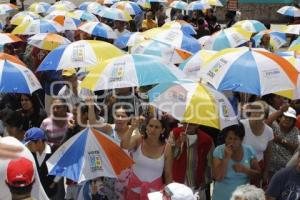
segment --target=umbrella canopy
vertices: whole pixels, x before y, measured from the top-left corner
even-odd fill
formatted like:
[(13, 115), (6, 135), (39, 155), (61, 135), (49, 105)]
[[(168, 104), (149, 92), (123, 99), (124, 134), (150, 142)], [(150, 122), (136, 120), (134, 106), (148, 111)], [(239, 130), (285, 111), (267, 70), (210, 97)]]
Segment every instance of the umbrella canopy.
[(37, 34), (29, 38), (28, 39), (28, 44), (32, 45), (41, 49), (47, 50), (50, 51), (62, 45), (70, 44), (71, 43), (68, 39), (57, 34), (51, 33), (39, 33), (41, 34)]
[(150, 38), (157, 41), (168, 44), (180, 49), (183, 49), (190, 52), (195, 53), (200, 50), (200, 45), (197, 40), (193, 37), (188, 35), (185, 35), (182, 31), (178, 29), (158, 28), (153, 28), (142, 33), (146, 38)]
[(163, 43), (156, 41), (151, 40), (147, 40), (145, 41), (137, 44), (133, 46), (129, 51), (133, 54), (138, 54), (151, 55), (159, 57), (166, 62), (176, 64), (181, 63), (192, 55), (193, 54), (189, 52), (181, 49), (175, 48), (173, 46)]
[(77, 19), (89, 21), (99, 22), (98, 18), (94, 15), (91, 13), (87, 11), (80, 10), (76, 10), (72, 12), (74, 13), (74, 14)]
[(208, 4), (212, 6), (215, 6), (222, 7), (223, 5), (220, 0), (201, 0), (201, 2)]
[(63, 27), (59, 24), (56, 22), (49, 20), (42, 19), (40, 20), (35, 20), (25, 24), (21, 24), (15, 28), (12, 32), (12, 34), (25, 35), (32, 35), (40, 33), (54, 33), (63, 31)]
[(222, 129), (228, 126), (238, 123), (237, 118), (231, 105), (227, 98), (221, 93), (210, 87), (203, 84), (186, 82), (174, 82), (172, 83), (166, 83), (160, 84), (152, 89), (148, 92), (150, 104), (161, 110), (170, 114), (176, 119), (183, 122), (188, 123), (199, 124), (219, 129)]
[(166, 82), (172, 82), (184, 77), (182, 72), (174, 66), (163, 63), (161, 60), (153, 56), (135, 54), (137, 55), (126, 55), (114, 58), (106, 61), (99, 66), (90, 70), (89, 74), (86, 77), (81, 83), (81, 87), (89, 89), (93, 91), (128, 87), (143, 86)]
[(300, 17), (300, 9), (297, 8), (293, 6), (284, 6), (278, 10), (276, 11), (279, 13), (283, 15), (294, 17)]
[(8, 54), (2, 53), (0, 53), (0, 92), (3, 93), (22, 93), (31, 94), (35, 91), (42, 88), (39, 82), (31, 70), (26, 67), (25, 64), (16, 57)]
[(123, 21), (127, 22), (131, 20), (132, 20), (132, 19), (128, 12), (121, 10), (117, 8), (106, 8), (104, 9), (100, 12), (97, 14), (101, 17), (114, 20)]
[(258, 46), (261, 42), (262, 37), (266, 34), (269, 34), (270, 36), (270, 42), (271, 46), (275, 49), (278, 49), (284, 45), (287, 41), (286, 34), (282, 32), (269, 30), (265, 30), (260, 32), (253, 37), (254, 42), (255, 40), (255, 45)]
[(173, 1), (169, 6), (169, 7), (182, 10), (185, 10), (188, 5), (186, 2), (179, 0), (180, 1), (175, 0), (177, 1)]
[(23, 12), (20, 12), (13, 16), (11, 20), (10, 19), (11, 24), (15, 25), (19, 25), (23, 23), (27, 23), (36, 19), (40, 19), (40, 15), (37, 14), (33, 12), (25, 11), (21, 11)]
[(103, 7), (100, 3), (96, 2), (86, 2), (82, 3), (79, 7), (80, 11), (81, 10), (87, 11), (91, 13), (96, 14), (102, 10), (103, 8)]
[(62, 26), (64, 30), (77, 30), (77, 25), (78, 27), (81, 22), (81, 20), (77, 19), (76, 18), (75, 14), (70, 12), (64, 11), (53, 11), (45, 17), (44, 18), (44, 19), (51, 20), (56, 22)]
[(17, 10), (18, 9), (17, 6), (13, 5), (15, 4), (7, 3), (3, 3), (5, 4), (0, 4), (0, 15), (5, 15)]
[(210, 9), (211, 7), (209, 4), (198, 0), (196, 1), (194, 1), (188, 4), (188, 7), (187, 5), (186, 10), (192, 10), (190, 11), (197, 10), (201, 10)]
[(65, 0), (60, 0), (62, 1), (58, 1), (53, 4), (56, 5), (61, 5), (66, 7), (72, 10), (75, 10), (76, 8), (76, 6), (73, 2)]
[(107, 177), (116, 178), (121, 172), (121, 171), (130, 167), (134, 164), (134, 161), (108, 136), (94, 129), (86, 128), (71, 138), (56, 150), (56, 152), (46, 161), (48, 168), (49, 174), (68, 178), (79, 183), (99, 177)]
[(135, 15), (141, 13), (142, 11), (138, 4), (134, 2), (128, 1), (122, 1), (114, 3), (111, 7), (113, 8), (117, 8), (119, 9), (127, 12), (131, 15)]
[(120, 0), (97, 0), (95, 1), (103, 5), (111, 5), (119, 1)]
[(114, 41), (114, 45), (122, 49), (127, 47), (128, 46), (133, 46), (138, 43), (144, 41), (145, 39), (141, 32), (131, 32), (123, 34)]
[(4, 45), (4, 44), (17, 42), (22, 41), (20, 38), (12, 34), (8, 33), (0, 33), (0, 45)]
[(50, 13), (54, 11), (71, 11), (75, 10), (73, 8), (63, 4), (55, 4), (57, 5), (53, 5), (48, 8), (47, 13)]
[(239, 27), (232, 27), (230, 28), (224, 29), (217, 32), (213, 34), (209, 40), (210, 40), (210, 42), (206, 42), (204, 48), (204, 49), (209, 50), (213, 50), (217, 51), (222, 50), (228, 48), (238, 47), (240, 45), (245, 43), (250, 40), (252, 33), (245, 30)]
[(169, 28), (180, 29), (184, 34), (191, 35), (196, 35), (197, 33), (192, 25), (183, 20), (176, 20), (168, 22), (167, 22), (161, 27), (165, 28)]
[(50, 7), (51, 5), (45, 2), (36, 2), (32, 4), (29, 7), (29, 11), (37, 13), (46, 13)]
[(295, 87), (297, 82), (297, 72), (286, 59), (263, 49), (251, 49), (244, 47), (240, 48), (223, 50), (215, 54), (206, 64), (204, 68), (200, 69), (200, 74), (203, 79), (207, 81), (219, 90), (223, 91), (225, 90), (229, 90), (253, 94), (260, 96), (281, 91), (289, 91), (284, 96), (291, 98), (292, 96), (292, 91)]
[(149, 1), (147, 0), (137, 0), (137, 4), (141, 6), (142, 8), (146, 9), (150, 9), (151, 7), (151, 5)]
[(282, 31), (288, 34), (291, 34), (300, 35), (300, 24), (291, 24), (293, 25), (289, 25), (282, 28)]
[(259, 21), (255, 20), (241, 20), (243, 21), (239, 21), (234, 24), (233, 27), (240, 27), (249, 32), (256, 33), (267, 29), (264, 24)]
[(111, 27), (103, 23), (99, 22), (87, 22), (82, 24), (77, 28), (80, 30), (94, 36), (97, 36), (110, 39), (114, 39), (116, 38), (116, 34), (115, 33)]
[(64, 45), (57, 48), (50, 52), (45, 58), (39, 66), (38, 71), (55, 70), (59, 70), (67, 68), (79, 68), (92, 67), (96, 66), (100, 64), (104, 61), (111, 58), (123, 55), (123, 52), (112, 44), (106, 42), (94, 40), (79, 40), (68, 45)]
[(191, 57), (186, 60), (179, 65), (179, 69), (183, 71), (187, 77), (196, 81), (199, 81), (200, 77), (199, 72), (201, 67), (203, 67), (206, 62), (214, 55), (218, 52), (215, 51), (205, 50), (201, 50), (195, 54)]
[(300, 49), (300, 37), (297, 38), (297, 39), (292, 42), (289, 48), (289, 51), (299, 51)]

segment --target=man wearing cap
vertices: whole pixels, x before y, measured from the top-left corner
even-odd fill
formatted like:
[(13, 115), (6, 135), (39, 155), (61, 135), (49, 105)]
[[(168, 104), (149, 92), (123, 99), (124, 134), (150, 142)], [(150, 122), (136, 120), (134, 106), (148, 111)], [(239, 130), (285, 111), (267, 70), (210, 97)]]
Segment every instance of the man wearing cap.
[[(271, 143), (271, 156), (270, 161), (268, 166), (268, 170), (269, 180), (276, 172), (285, 167), (285, 166), (292, 157), (299, 144), (298, 135), (299, 135), (299, 131), (295, 125), (296, 121), (296, 111), (291, 106), (285, 111), (278, 111), (278, 113), (281, 112), (281, 117), (276, 113), (272, 116), (277, 115), (279, 120), (279, 124), (273, 123), (272, 127), (274, 132), (274, 139)], [(271, 120), (276, 120), (276, 117)], [(270, 116), (268, 120), (270, 123)]]
[(20, 157), (20, 158), (12, 160), (8, 163), (7, 170), (7, 174), (6, 183), (11, 193), (12, 199), (13, 200), (34, 200), (31, 196), (31, 192), (34, 181), (35, 181), (34, 176), (34, 168), (33, 163), (29, 160), (23, 157)]
[(59, 178), (55, 178), (55, 176), (48, 175), (48, 169), (46, 163), (46, 162), (52, 154), (53, 153), (51, 148), (46, 142), (46, 136), (43, 130), (39, 128), (34, 127), (29, 129), (28, 129), (25, 135), (23, 142), (25, 143), (32, 153), (35, 160), (39, 176), (44, 189), (46, 193), (49, 197), (52, 197), (56, 192), (57, 188), (57, 184), (60, 179)]

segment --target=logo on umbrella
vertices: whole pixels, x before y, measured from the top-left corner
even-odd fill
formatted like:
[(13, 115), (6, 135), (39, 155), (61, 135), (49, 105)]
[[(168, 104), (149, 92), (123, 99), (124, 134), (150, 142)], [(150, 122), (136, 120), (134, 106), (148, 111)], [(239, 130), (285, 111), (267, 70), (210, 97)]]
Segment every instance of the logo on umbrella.
[(85, 49), (83, 45), (77, 45), (79, 46), (74, 46), (73, 50), (72, 59), (73, 61), (82, 62), (84, 61), (85, 55)]
[(220, 71), (220, 69), (228, 63), (228, 61), (223, 58), (221, 58), (214, 66), (207, 74), (209, 77), (214, 78), (216, 74)]
[(102, 165), (101, 157), (100, 156), (100, 152), (98, 151), (90, 151), (92, 152), (88, 152), (90, 167), (91, 171), (93, 172), (99, 170), (103, 170)]

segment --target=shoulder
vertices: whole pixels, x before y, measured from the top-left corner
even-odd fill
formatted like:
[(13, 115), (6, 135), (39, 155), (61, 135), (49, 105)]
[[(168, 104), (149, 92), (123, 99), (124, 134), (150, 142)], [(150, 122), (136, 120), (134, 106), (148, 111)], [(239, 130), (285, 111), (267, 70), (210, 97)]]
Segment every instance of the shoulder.
[(42, 122), (42, 125), (46, 125), (50, 123), (51, 123), (52, 120), (51, 117), (49, 117), (45, 118)]
[(199, 139), (200, 137), (200, 142), (203, 143), (212, 143), (213, 141), (212, 137), (205, 132), (201, 130), (199, 130), (198, 135)]
[(218, 158), (222, 159), (224, 154), (225, 144), (221, 145), (220, 145), (215, 148), (213, 152), (213, 156)]

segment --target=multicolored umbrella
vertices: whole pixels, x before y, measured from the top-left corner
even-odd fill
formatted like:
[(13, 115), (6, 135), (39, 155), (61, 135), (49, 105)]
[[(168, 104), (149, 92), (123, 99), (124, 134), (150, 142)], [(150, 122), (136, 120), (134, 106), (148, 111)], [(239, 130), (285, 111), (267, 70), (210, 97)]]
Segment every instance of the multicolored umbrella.
[(74, 10), (73, 8), (66, 6), (68, 5), (61, 4), (58, 4), (50, 6), (48, 10), (47, 9), (47, 13), (50, 13), (54, 11), (59, 11), (57, 10), (62, 11), (69, 11), (69, 12)]
[(0, 53), (0, 78), (0, 92), (3, 93), (22, 93), (31, 94), (35, 91), (42, 88), (38, 80), (32, 72), (32, 71), (25, 66), (25, 64), (16, 57), (8, 54), (2, 53)]
[(184, 33), (188, 35), (196, 35), (197, 33), (192, 25), (183, 20), (176, 20), (168, 22), (167, 22), (161, 27), (166, 28), (170, 28), (179, 29)]
[(300, 35), (300, 24), (291, 24), (293, 25), (284, 26), (282, 29), (282, 31), (288, 34), (291, 34)]
[(200, 69), (200, 76), (206, 81), (207, 81), (220, 91), (229, 90), (253, 94), (260, 96), (267, 94), (283, 91), (286, 91), (282, 95), (289, 98), (293, 97), (292, 91), (295, 87), (297, 82), (297, 72), (287, 60), (277, 55), (262, 49), (251, 49), (244, 47), (240, 48), (226, 49), (215, 54), (205, 65), (205, 67)]
[(117, 8), (106, 8), (104, 9), (100, 12), (97, 14), (101, 17), (114, 20), (123, 21), (127, 22), (133, 19), (131, 17), (126, 11), (121, 10)]
[(88, 21), (99, 22), (98, 18), (94, 15), (93, 14), (88, 12), (89, 11), (77, 10), (76, 10), (72, 12), (74, 13), (74, 14), (77, 19), (84, 20)]
[(113, 8), (117, 8), (119, 9), (127, 12), (131, 15), (135, 15), (141, 13), (142, 11), (138, 4), (134, 2), (128, 1), (122, 1), (114, 3), (111, 7)]
[(146, 40), (131, 47), (130, 52), (133, 54), (140, 54), (157, 56), (166, 62), (176, 64), (184, 62), (187, 59), (191, 56), (192, 56), (192, 53), (186, 51), (181, 49), (175, 48), (173, 46), (163, 43), (156, 41), (150, 40)]
[(53, 4), (56, 5), (61, 5), (67, 7), (68, 9), (75, 10), (76, 9), (76, 5), (72, 2), (67, 0), (60, 0), (62, 1), (58, 1)]
[(154, 28), (143, 32), (144, 37), (153, 39), (166, 44), (171, 45), (177, 48), (185, 50), (190, 52), (195, 53), (200, 50), (200, 46), (198, 42), (194, 37), (184, 34), (181, 30), (177, 29), (158, 28)]
[(255, 20), (241, 20), (243, 21), (239, 21), (234, 24), (233, 27), (240, 27), (249, 32), (256, 33), (267, 29), (264, 24), (259, 21)]
[(212, 7), (207, 3), (205, 3), (201, 1), (197, 0), (198, 1), (194, 1), (188, 4), (188, 7), (187, 5), (186, 10), (192, 10), (190, 11), (197, 10), (204, 10), (209, 9)]
[(212, 6), (217, 6), (222, 7), (223, 5), (220, 0), (199, 0), (202, 2), (208, 4)]
[(52, 175), (65, 177), (79, 183), (99, 177), (107, 177), (116, 178), (120, 174), (122, 170), (129, 168), (134, 164), (134, 161), (107, 135), (94, 129), (86, 128), (71, 138), (57, 149), (53, 155), (48, 159), (46, 163), (48, 167), (49, 174)]
[(200, 76), (199, 72), (201, 67), (204, 67), (205, 63), (214, 55), (218, 52), (215, 51), (205, 50), (201, 50), (195, 54), (191, 57), (186, 60), (179, 65), (179, 69), (183, 71), (187, 77), (193, 80), (198, 81), (200, 80)]
[(212, 35), (210, 40), (211, 41), (206, 43), (204, 48), (207, 50), (213, 50), (217, 51), (222, 50), (227, 48), (231, 48), (236, 47), (240, 45), (245, 43), (250, 40), (252, 33), (245, 30), (239, 27), (232, 27), (230, 28), (224, 29), (217, 32)]
[(50, 51), (62, 45), (70, 44), (71, 43), (68, 39), (61, 36), (57, 34), (51, 33), (39, 33), (41, 34), (37, 34), (29, 38), (28, 39), (28, 44), (32, 45), (41, 49), (42, 49)]
[(120, 48), (121, 49), (132, 46), (145, 40), (145, 38), (142, 34), (141, 32), (128, 32), (130, 33), (126, 33), (117, 38), (114, 42), (114, 45)]
[(153, 56), (135, 54), (137, 55), (126, 55), (114, 58), (106, 61), (95, 68), (91, 69), (89, 73), (86, 77), (81, 83), (81, 87), (89, 89), (93, 91), (104, 90), (118, 88), (131, 87), (151, 85), (159, 83), (170, 82), (175, 81), (179, 79), (184, 77), (183, 73), (174, 66), (163, 63), (163, 61)]
[(50, 7), (51, 5), (45, 2), (36, 2), (32, 4), (29, 7), (29, 11), (37, 13), (46, 13)]
[(40, 19), (40, 15), (37, 14), (33, 12), (25, 11), (21, 11), (23, 12), (20, 12), (13, 16), (11, 20), (10, 19), (11, 24), (15, 25), (19, 25), (23, 23), (27, 23), (34, 20), (39, 19)]
[(203, 84), (196, 83), (192, 82), (175, 82), (171, 83), (166, 83), (160, 84), (149, 91), (148, 93), (150, 104), (154, 106), (160, 110), (166, 112), (171, 115), (176, 119), (182, 122), (195, 124), (199, 124), (215, 128), (220, 130), (228, 126), (238, 123), (237, 118), (233, 109), (228, 99), (221, 93), (210, 87)]
[(77, 19), (76, 18), (75, 14), (70, 12), (64, 11), (54, 11), (52, 12), (43, 18), (45, 19), (54, 21), (61, 25), (64, 29), (65, 30), (77, 30), (77, 28), (81, 22), (81, 20)]
[(34, 20), (30, 22), (25, 24), (21, 24), (15, 28), (12, 32), (12, 34), (25, 35), (32, 35), (40, 33), (54, 33), (63, 31), (63, 27), (59, 24), (56, 22), (49, 20), (42, 19), (40, 20)]
[(78, 29), (91, 35), (97, 36), (109, 39), (114, 39), (116, 38), (116, 34), (115, 33), (111, 27), (103, 23), (99, 22), (86, 22), (79, 26)]
[(96, 14), (102, 10), (103, 10), (103, 7), (100, 3), (96, 2), (86, 2), (82, 3), (79, 7), (80, 10), (84, 10), (94, 14)]
[(3, 3), (5, 4), (0, 4), (0, 15), (5, 15), (17, 10), (18, 9), (16, 5), (9, 3)]
[(265, 30), (260, 32), (253, 37), (254, 42), (255, 40), (255, 44), (257, 47), (260, 43), (262, 38), (265, 34), (269, 34), (270, 36), (270, 42), (271, 46), (275, 49), (278, 49), (285, 44), (286, 44), (287, 41), (286, 34), (282, 32), (269, 30)]
[(79, 68), (92, 67), (96, 66), (100, 64), (106, 60), (115, 57), (120, 56), (124, 54), (120, 49), (109, 43), (101, 41), (93, 40), (79, 40), (68, 45), (64, 45), (57, 48), (50, 52), (45, 58), (40, 65), (37, 71), (56, 70), (71, 68)]
[(120, 0), (97, 0), (95, 1), (103, 5), (111, 5), (119, 1)]
[(289, 49), (287, 50), (292, 51), (299, 51), (300, 49), (300, 37), (297, 38), (297, 39), (293, 41), (289, 47)]
[(278, 11), (277, 9), (277, 13), (279, 13), (283, 15), (294, 17), (300, 17), (300, 9), (297, 8), (293, 6), (285, 6), (281, 7)]
[(185, 10), (188, 5), (186, 2), (179, 0), (180, 1), (176, 0), (172, 2), (169, 6), (169, 7), (182, 10)]
[(0, 33), (0, 45), (4, 45), (5, 44), (17, 42), (21, 41), (23, 40), (18, 37), (12, 34), (8, 33)]
[(135, 2), (143, 8), (146, 9), (150, 9), (151, 7), (151, 5), (149, 1), (147, 0), (138, 0)]

